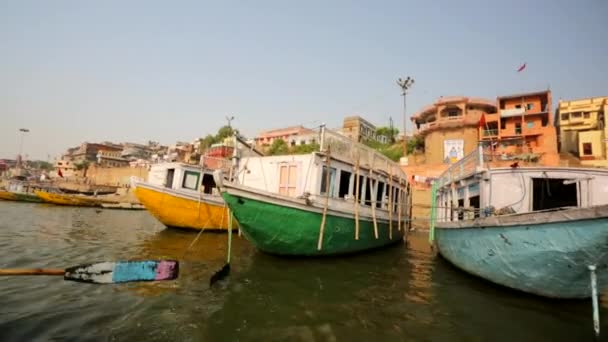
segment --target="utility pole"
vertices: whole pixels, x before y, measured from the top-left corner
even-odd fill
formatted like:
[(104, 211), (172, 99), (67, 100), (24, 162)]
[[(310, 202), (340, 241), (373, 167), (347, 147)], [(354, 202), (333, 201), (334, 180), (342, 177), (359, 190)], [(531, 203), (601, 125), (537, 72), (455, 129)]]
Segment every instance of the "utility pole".
[(234, 118), (234, 116), (226, 116), (227, 121), (228, 123), (228, 127), (231, 128), (231, 122)]
[(20, 128), (19, 130), (20, 134), (20, 142), (19, 153), (17, 163), (19, 167), (21, 166), (22, 162), (22, 156), (23, 142), (25, 133), (29, 133), (29, 129), (24, 128)]
[(404, 157), (407, 153), (407, 146), (406, 129), (407, 125), (406, 112), (406, 99), (407, 91), (411, 88), (414, 83), (414, 79), (409, 76), (405, 79), (399, 78), (397, 81), (398, 86), (402, 89), (403, 103), (403, 133), (404, 153)]

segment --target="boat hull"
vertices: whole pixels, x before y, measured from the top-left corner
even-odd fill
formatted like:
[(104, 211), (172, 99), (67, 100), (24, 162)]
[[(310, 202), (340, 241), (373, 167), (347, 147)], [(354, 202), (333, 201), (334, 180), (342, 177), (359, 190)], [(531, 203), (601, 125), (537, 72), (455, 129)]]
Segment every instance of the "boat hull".
[(99, 207), (101, 207), (101, 203), (105, 203), (107, 202), (99, 199), (79, 197), (78, 196), (59, 194), (42, 191), (36, 191), (35, 194), (45, 202), (54, 204), (58, 205), (71, 206)]
[(15, 201), (17, 200), (16, 195), (15, 193), (7, 191), (1, 190), (0, 191), (0, 200), (8, 200)]
[(586, 298), (591, 297), (589, 265), (595, 265), (599, 288), (608, 288), (608, 216), (598, 218), (572, 221), (550, 222), (509, 226), (484, 226), (465, 228), (436, 228), (435, 237), (439, 253), (456, 266), (467, 272), (504, 286), (534, 294), (554, 298)]
[[(200, 230), (204, 228), (206, 230), (228, 230), (228, 210), (219, 197), (219, 202), (211, 202), (204, 199), (198, 200), (181, 195), (168, 189), (162, 189), (149, 185), (138, 183), (135, 189), (135, 194), (142, 205), (156, 218), (167, 227), (176, 228)], [(233, 227), (236, 228), (238, 224), (234, 223)]]
[(8, 200), (26, 202), (31, 202), (38, 203), (42, 202), (42, 198), (41, 200), (37, 195), (28, 193), (22, 193), (7, 191), (0, 191), (0, 199), (4, 200)]
[(322, 216), (322, 212), (315, 208), (299, 208), (292, 206), (282, 205), (275, 200), (266, 200), (261, 196), (231, 188), (223, 190), (222, 195), (238, 221), (242, 232), (258, 249), (271, 254), (297, 256), (319, 256), (347, 254), (378, 248), (402, 241), (404, 231), (397, 229), (397, 221), (393, 221), (392, 236), (389, 230), (388, 221), (378, 222), (378, 238), (375, 237), (373, 222), (369, 220), (359, 219), (360, 229), (359, 239), (355, 240), (355, 216), (327, 214), (323, 239), (322, 250), (317, 249)]

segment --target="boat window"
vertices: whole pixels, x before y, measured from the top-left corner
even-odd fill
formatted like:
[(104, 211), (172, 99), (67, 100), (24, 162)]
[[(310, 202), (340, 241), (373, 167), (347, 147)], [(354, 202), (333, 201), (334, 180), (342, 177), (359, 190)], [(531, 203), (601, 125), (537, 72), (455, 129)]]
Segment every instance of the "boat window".
[(533, 211), (573, 206), (574, 207), (578, 207), (577, 183), (567, 184), (563, 184), (566, 179), (550, 178), (532, 178), (533, 185), (532, 189), (533, 205)]
[(175, 169), (167, 169), (167, 172), (165, 182), (165, 187), (170, 188), (172, 188), (175, 171)]
[(292, 196), (292, 197), (296, 195), (296, 185), (297, 169), (297, 165), (290, 165), (284, 164), (280, 166), (279, 194), (288, 196)]
[(376, 207), (378, 208), (382, 208), (383, 206), (383, 200), (384, 200), (383, 196), (385, 185), (385, 183), (380, 181), (378, 181), (376, 198), (377, 204), (376, 202)]
[(463, 220), (464, 218), (464, 210), (460, 210), (464, 208), (464, 199), (459, 199), (458, 202), (458, 209), (461, 209), (459, 210), (458, 211), (458, 220)]
[(395, 186), (395, 187), (391, 188), (393, 189), (392, 193), (393, 197), (392, 204), (393, 208), (392, 208), (395, 213), (397, 212), (398, 208), (398, 194), (399, 188)]
[(187, 189), (196, 190), (197, 190), (198, 185), (200, 176), (200, 172), (189, 171), (185, 171), (184, 178), (183, 177), (182, 187)]
[(340, 173), (339, 191), (338, 196), (340, 198), (344, 198), (349, 193), (349, 189), (351, 173), (347, 171), (341, 170)]
[(372, 206), (371, 205), (372, 186), (372, 181), (370, 178), (366, 178), (365, 184), (366, 188), (365, 192), (364, 205)]
[(479, 210), (480, 208), (480, 196), (478, 195), (469, 198), (469, 207), (472, 209), (474, 209), (473, 216), (475, 218), (481, 217), (480, 216)]
[(205, 194), (212, 194), (213, 190), (216, 186), (215, 182), (212, 175), (207, 173), (203, 173), (202, 185), (203, 189), (202, 189)]
[[(363, 194), (364, 184), (364, 180), (365, 180), (364, 176), (360, 175), (359, 174), (358, 185), (358, 199), (357, 199), (361, 204), (361, 198)], [(355, 193), (356, 195), (356, 191), (355, 189)], [(355, 184), (356, 186), (356, 183)]]
[[(323, 165), (321, 180), (321, 186), (320, 193), (324, 195), (327, 191), (327, 167)], [(330, 196), (334, 194), (334, 189), (336, 173), (336, 169), (330, 167), (329, 180), (329, 188)]]

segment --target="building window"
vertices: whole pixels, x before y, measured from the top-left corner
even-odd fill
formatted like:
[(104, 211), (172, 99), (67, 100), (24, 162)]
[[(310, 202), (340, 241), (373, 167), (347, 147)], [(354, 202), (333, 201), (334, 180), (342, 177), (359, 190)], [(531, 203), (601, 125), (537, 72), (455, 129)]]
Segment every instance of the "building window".
[(576, 113), (572, 113), (572, 118), (580, 118), (582, 117), (582, 113), (580, 112), (574, 112)]
[(526, 124), (526, 126), (528, 129), (532, 129), (534, 126), (534, 122), (530, 121), (529, 120)]
[(502, 118), (501, 121), (500, 125), (500, 129), (502, 130), (506, 129), (506, 119)]
[(457, 117), (458, 115), (458, 111), (454, 110), (452, 110), (448, 112), (448, 117)]
[(534, 105), (532, 103), (528, 103), (527, 105), (526, 103), (526, 110), (529, 110), (533, 109)]
[(583, 118), (588, 119), (590, 118), (590, 113), (588, 112), (584, 112), (583, 114)]
[(593, 155), (592, 150), (592, 144), (590, 143), (583, 143), (583, 155), (587, 156), (592, 155)]
[(199, 181), (200, 173), (192, 171), (185, 171), (185, 173), (182, 185), (183, 188), (194, 190), (197, 190), (197, 186)]
[(518, 104), (514, 106), (516, 107), (514, 108), (519, 109), (523, 107), (519, 104)]
[(515, 134), (522, 134), (521, 123), (515, 123)]
[(565, 114), (561, 114), (561, 120), (564, 121), (569, 119), (569, 114), (567, 113), (563, 113)]

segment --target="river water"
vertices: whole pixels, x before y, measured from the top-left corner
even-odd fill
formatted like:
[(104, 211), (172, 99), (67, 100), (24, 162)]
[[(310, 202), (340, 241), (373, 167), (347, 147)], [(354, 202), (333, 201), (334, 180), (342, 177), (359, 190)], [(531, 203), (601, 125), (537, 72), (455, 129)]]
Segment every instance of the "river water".
[[(226, 234), (204, 233), (191, 250), (186, 249), (196, 236), (195, 232), (166, 229), (145, 211), (113, 211), (0, 201), (0, 268), (63, 267), (99, 261), (170, 258), (180, 260), (180, 276), (176, 281), (106, 285), (85, 284), (65, 281), (60, 277), (0, 277), (0, 341), (72, 340), (149, 341), (547, 341), (577, 341), (593, 339), (591, 301), (556, 301), (539, 298), (503, 288), (465, 274), (438, 257), (429, 249), (425, 233), (410, 234), (409, 243), (354, 256), (323, 259), (280, 258), (256, 251), (244, 238), (235, 237), (233, 241), (231, 272), (228, 279), (209, 289), (209, 277), (223, 266), (226, 252)], [(608, 322), (608, 307), (602, 303), (600, 315)], [(602, 328), (608, 337), (608, 323), (603, 323)]]

